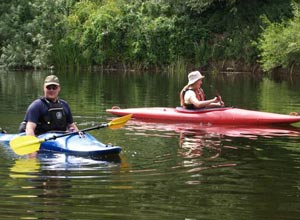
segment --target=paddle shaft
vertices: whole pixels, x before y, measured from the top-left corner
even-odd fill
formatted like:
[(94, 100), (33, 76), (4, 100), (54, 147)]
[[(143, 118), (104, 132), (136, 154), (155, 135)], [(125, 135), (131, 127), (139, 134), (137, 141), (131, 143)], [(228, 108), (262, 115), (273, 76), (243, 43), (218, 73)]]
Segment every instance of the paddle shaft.
[(42, 140), (43, 143), (43, 141), (54, 140), (58, 138), (63, 137), (70, 135), (79, 134), (79, 133), (88, 131), (102, 128), (109, 127), (111, 127), (110, 128), (119, 126), (118, 128), (122, 127), (132, 116), (132, 114), (130, 114), (117, 118), (114, 119), (108, 123), (105, 123), (101, 124), (91, 127), (83, 129), (79, 131), (77, 131), (71, 132), (56, 136), (53, 136)]
[(95, 126), (80, 130), (81, 131), (76, 131), (67, 133), (60, 135), (55, 136), (57, 135), (55, 135), (51, 137), (47, 138), (46, 138), (42, 141), (54, 140), (58, 138), (64, 137), (66, 136), (78, 134), (82, 132), (91, 131), (89, 130), (94, 130), (110, 126), (107, 124), (109, 123), (106, 123), (98, 125)]

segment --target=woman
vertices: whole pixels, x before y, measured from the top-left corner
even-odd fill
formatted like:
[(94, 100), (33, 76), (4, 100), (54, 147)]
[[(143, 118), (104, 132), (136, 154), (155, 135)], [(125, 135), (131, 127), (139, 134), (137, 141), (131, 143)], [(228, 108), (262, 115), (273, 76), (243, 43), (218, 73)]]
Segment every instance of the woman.
[(188, 74), (188, 84), (181, 90), (180, 94), (180, 98), (181, 106), (187, 109), (196, 109), (208, 107), (220, 107), (224, 106), (224, 102), (222, 100), (220, 96), (218, 96), (212, 99), (208, 100), (205, 99), (205, 95), (204, 92), (201, 87), (202, 83), (202, 79), (204, 78), (199, 71), (194, 71)]

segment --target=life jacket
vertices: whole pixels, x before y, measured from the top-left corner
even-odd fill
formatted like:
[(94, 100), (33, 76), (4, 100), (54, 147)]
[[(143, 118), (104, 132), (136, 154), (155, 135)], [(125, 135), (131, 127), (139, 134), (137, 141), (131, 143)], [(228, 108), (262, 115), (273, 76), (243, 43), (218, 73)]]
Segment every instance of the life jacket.
[(35, 130), (35, 134), (39, 134), (44, 133), (48, 131), (66, 131), (67, 127), (67, 122), (65, 110), (64, 110), (61, 102), (58, 98), (58, 101), (54, 103), (49, 101), (44, 97), (41, 98), (41, 100), (48, 108), (47, 114), (43, 116), (41, 116), (38, 122), (37, 126)]
[[(191, 90), (195, 92), (196, 96), (196, 98), (200, 101), (205, 101), (206, 99), (204, 91), (200, 88), (195, 90), (191, 89), (187, 89), (183, 91), (182, 95), (183, 101), (184, 99), (184, 98), (186, 91)], [(195, 109), (196, 107), (192, 104), (186, 104), (184, 101), (184, 107), (187, 109)]]

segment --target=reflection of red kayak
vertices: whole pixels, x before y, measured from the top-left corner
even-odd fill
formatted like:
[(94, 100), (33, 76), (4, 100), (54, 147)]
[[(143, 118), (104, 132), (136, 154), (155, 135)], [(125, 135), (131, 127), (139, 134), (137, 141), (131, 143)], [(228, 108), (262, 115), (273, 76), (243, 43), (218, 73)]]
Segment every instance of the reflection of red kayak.
[[(224, 136), (233, 137), (253, 138), (262, 137), (300, 137), (300, 128), (290, 125), (259, 125), (261, 126), (253, 125), (214, 125), (190, 123), (162, 122), (152, 121), (139, 119), (137, 120), (130, 120), (125, 128), (135, 132), (135, 134), (150, 136), (152, 135), (157, 136), (161, 135), (163, 137), (175, 135), (171, 131), (182, 134), (196, 135), (199, 138), (204, 138), (208, 136), (208, 138)], [(154, 131), (159, 131), (159, 133), (151, 133)]]
[(264, 112), (249, 110), (242, 109), (230, 107), (220, 108), (203, 109), (195, 110), (186, 110), (181, 108), (155, 107), (143, 108), (130, 108), (124, 109), (114, 108), (105, 110), (108, 112), (116, 115), (121, 116), (129, 114), (133, 114), (133, 118), (145, 119), (149, 120), (170, 121), (180, 122), (197, 123), (211, 124), (242, 125), (257, 125), (280, 124), (290, 124), (300, 122), (300, 116), (295, 116), (273, 113)]

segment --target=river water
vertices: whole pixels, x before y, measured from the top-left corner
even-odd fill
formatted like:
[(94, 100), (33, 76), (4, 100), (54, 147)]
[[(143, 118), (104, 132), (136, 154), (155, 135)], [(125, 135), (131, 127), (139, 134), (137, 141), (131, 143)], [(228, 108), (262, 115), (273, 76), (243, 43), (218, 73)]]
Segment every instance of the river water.
[[(62, 154), (40, 155), (36, 158), (15, 156), (7, 146), (1, 145), (0, 152), (0, 219), (169, 219), (192, 220), (200, 219), (250, 220), (300, 219), (300, 128), (296, 127), (267, 127), (251, 128), (243, 126), (228, 127), (198, 124), (184, 124), (131, 120), (124, 127), (117, 130), (103, 129), (91, 131), (94, 136), (103, 142), (108, 142), (122, 147), (121, 157), (104, 160), (70, 156)], [(129, 72), (83, 72), (77, 73), (57, 72), (62, 86), (60, 97), (68, 101), (79, 127), (83, 129), (100, 123), (109, 121), (115, 117), (104, 111), (114, 105), (124, 108), (131, 107), (161, 106), (173, 107), (178, 105), (178, 93), (187, 81), (185, 73), (179, 75)], [(268, 76), (247, 74), (221, 74), (205, 73), (204, 86), (208, 99), (218, 93), (222, 95), (226, 105), (249, 109), (281, 113), (300, 112), (300, 81), (298, 77)], [(42, 85), (44, 77), (51, 72), (2, 72), (0, 74), (0, 127), (10, 133), (16, 133), (28, 105), (32, 100), (42, 95)]]

